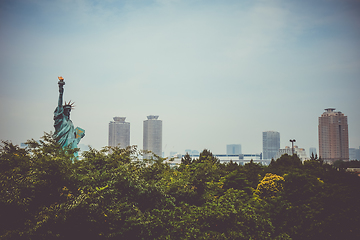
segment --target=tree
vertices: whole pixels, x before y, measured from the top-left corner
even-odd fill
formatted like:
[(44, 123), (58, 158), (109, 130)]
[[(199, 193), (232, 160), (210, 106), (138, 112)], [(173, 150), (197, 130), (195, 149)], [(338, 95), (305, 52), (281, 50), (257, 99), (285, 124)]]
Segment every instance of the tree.
[(47, 133), (39, 143), (31, 139), (26, 150), (7, 142), (3, 142), (0, 151), (0, 239), (72, 239), (77, 238), (100, 239), (331, 239), (359, 239), (360, 209), (357, 196), (360, 185), (360, 179), (357, 175), (336, 169), (315, 159), (303, 163), (295, 156), (284, 156), (267, 167), (251, 162), (243, 166), (233, 163), (221, 165), (209, 150), (204, 151), (199, 158), (189, 164), (183, 164), (178, 168), (171, 168), (162, 158), (156, 157), (144, 160), (138, 157), (143, 153), (135, 147), (92, 149), (84, 153), (82, 160), (75, 160), (72, 149), (62, 149)]
[(299, 157), (295, 154), (291, 156), (287, 154), (283, 154), (280, 158), (276, 160), (271, 162), (269, 166), (268, 171), (272, 171), (271, 172), (279, 175), (283, 175), (283, 174), (288, 172), (297, 171), (302, 167), (302, 163)]
[(1, 236), (18, 238), (22, 235), (30, 232), (40, 224), (38, 219), (42, 216), (43, 209), (51, 206), (56, 203), (59, 204), (66, 202), (67, 198), (64, 194), (64, 186), (69, 192), (75, 189), (75, 182), (72, 165), (74, 150), (68, 149), (62, 149), (52, 138), (50, 134), (45, 134), (42, 140), (38, 143), (33, 140), (27, 141), (28, 149), (22, 149), (15, 145), (9, 142), (3, 142), (0, 155), (0, 179), (1, 183), (0, 198), (0, 210), (2, 214), (0, 220), (0, 224), (3, 228), (0, 232)]
[(184, 157), (181, 158), (181, 163), (179, 167), (179, 168), (184, 169), (182, 168), (186, 167), (186, 165), (190, 165), (193, 161), (191, 157), (187, 151), (185, 155), (184, 156)]
[(220, 162), (220, 160), (214, 156), (213, 155), (210, 150), (204, 149), (200, 154), (198, 159), (195, 159), (194, 162), (201, 163), (199, 162), (209, 161), (214, 163), (215, 164), (219, 164)]
[(255, 192), (258, 195), (262, 198), (270, 198), (275, 197), (281, 192), (284, 190), (283, 187), (284, 178), (278, 175), (270, 173), (267, 173), (258, 185)]
[(255, 190), (261, 178), (262, 173), (263, 175), (263, 171), (264, 167), (260, 164), (258, 163), (254, 163), (252, 159), (250, 162), (250, 163), (245, 164), (241, 169), (240, 171), (246, 176), (246, 180), (249, 182), (250, 186)]
[(234, 170), (222, 178), (223, 186), (224, 189), (227, 190), (232, 188), (233, 189), (243, 190), (246, 193), (250, 195), (251, 194), (252, 194), (251, 186), (247, 179), (246, 178), (245, 174), (237, 170)]

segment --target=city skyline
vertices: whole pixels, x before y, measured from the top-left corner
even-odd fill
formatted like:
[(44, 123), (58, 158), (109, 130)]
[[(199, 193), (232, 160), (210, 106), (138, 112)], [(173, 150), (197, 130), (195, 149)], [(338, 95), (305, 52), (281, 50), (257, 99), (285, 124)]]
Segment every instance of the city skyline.
[(54, 131), (53, 122), (53, 112), (57, 104), (57, 77), (62, 76), (65, 80), (64, 101), (75, 100), (76, 106), (70, 117), (74, 124), (86, 130), (86, 135), (80, 143), (99, 149), (108, 145), (108, 122), (114, 115), (126, 116), (131, 125), (130, 144), (143, 148), (143, 119), (150, 114), (160, 115), (163, 122), (163, 149), (165, 153), (182, 152), (186, 149), (209, 150), (216, 154), (225, 153), (227, 144), (241, 144), (243, 153), (262, 153), (262, 131), (276, 131), (281, 133), (280, 148), (289, 145), (289, 139), (296, 139), (297, 145), (305, 149), (318, 148), (318, 118), (325, 108), (337, 108), (348, 116), (349, 148), (360, 147), (360, 112), (353, 107), (360, 101), (360, 51), (358, 47), (360, 40), (360, 2), (348, 0), (282, 1), (232, 1), (180, 1), (81, 1), (5, 0), (0, 2), (0, 52), (0, 139), (19, 144), (31, 138), (38, 139), (46, 132)]

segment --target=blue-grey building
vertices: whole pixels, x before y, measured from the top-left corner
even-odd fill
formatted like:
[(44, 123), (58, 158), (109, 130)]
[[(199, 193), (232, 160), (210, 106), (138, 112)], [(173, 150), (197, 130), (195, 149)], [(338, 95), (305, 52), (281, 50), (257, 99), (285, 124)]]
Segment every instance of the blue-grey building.
[(270, 160), (275, 157), (280, 148), (280, 133), (275, 131), (266, 131), (262, 133), (263, 135), (263, 153), (262, 158), (265, 160)]
[(226, 154), (229, 155), (240, 155), (242, 153), (241, 148), (241, 144), (228, 144), (226, 150)]

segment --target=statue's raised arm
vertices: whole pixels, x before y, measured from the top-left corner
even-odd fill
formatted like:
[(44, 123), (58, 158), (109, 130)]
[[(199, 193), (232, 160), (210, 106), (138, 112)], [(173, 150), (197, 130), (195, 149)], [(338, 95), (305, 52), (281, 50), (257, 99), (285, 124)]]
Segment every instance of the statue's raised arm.
[[(80, 141), (85, 135), (85, 130), (80, 128), (75, 129), (73, 124), (70, 118), (70, 113), (74, 106), (72, 105), (75, 103), (68, 102), (63, 105), (63, 101), (64, 85), (65, 85), (64, 78), (60, 77), (58, 82), (59, 90), (59, 94), (58, 105), (54, 112), (54, 122), (55, 132), (53, 136), (56, 141), (63, 147), (77, 148), (77, 145)], [(77, 153), (74, 155), (77, 156)]]
[(62, 106), (63, 102), (63, 94), (64, 90), (63, 86), (65, 85), (64, 78), (62, 77), (58, 77), (59, 81), (58, 83), (59, 89), (59, 98), (58, 105), (59, 107)]

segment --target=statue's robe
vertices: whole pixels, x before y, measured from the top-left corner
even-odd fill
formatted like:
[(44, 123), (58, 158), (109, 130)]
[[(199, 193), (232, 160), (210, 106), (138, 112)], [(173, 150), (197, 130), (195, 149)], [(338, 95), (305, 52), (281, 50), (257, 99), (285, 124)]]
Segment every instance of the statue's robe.
[(81, 139), (81, 137), (77, 138), (76, 133), (76, 131), (72, 122), (69, 118), (68, 120), (65, 114), (64, 115), (64, 110), (63, 106), (59, 106), (55, 109), (54, 114), (54, 122), (55, 132), (53, 136), (54, 138), (63, 148), (67, 146), (73, 149), (76, 148)]

